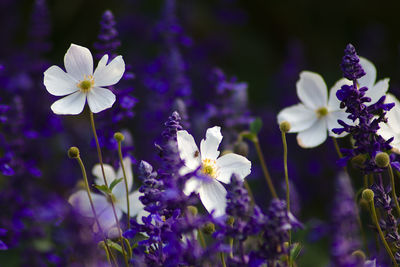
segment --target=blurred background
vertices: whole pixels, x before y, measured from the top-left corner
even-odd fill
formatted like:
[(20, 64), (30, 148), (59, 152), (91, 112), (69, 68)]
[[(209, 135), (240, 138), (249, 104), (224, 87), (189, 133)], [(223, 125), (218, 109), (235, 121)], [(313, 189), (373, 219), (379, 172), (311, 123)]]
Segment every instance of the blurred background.
[[(79, 248), (90, 248), (90, 241), (82, 242), (82, 235), (69, 235), (73, 229), (84, 227), (74, 220), (66, 201), (80, 178), (79, 167), (66, 157), (66, 150), (73, 145), (79, 146), (88, 169), (97, 162), (86, 111), (78, 116), (53, 116), (49, 107), (55, 99), (47, 93), (42, 83), (42, 72), (52, 64), (63, 66), (63, 57), (71, 42), (87, 47), (96, 55), (101, 55), (105, 36), (118, 41), (112, 52), (123, 56), (129, 67), (123, 81), (112, 89), (121, 93), (115, 108), (98, 115), (97, 120), (107, 163), (116, 163), (115, 145), (110, 139), (111, 130), (123, 130), (130, 133), (125, 154), (130, 155), (134, 163), (144, 159), (157, 166), (157, 154), (154, 148), (163, 128), (163, 123), (174, 110), (180, 111), (185, 128), (192, 132), (197, 140), (203, 137), (206, 129), (217, 124), (225, 128), (224, 149), (231, 149), (239, 132), (247, 129), (253, 118), (260, 117), (263, 121), (260, 142), (275, 185), (284, 198), (283, 151), (275, 116), (281, 109), (298, 102), (295, 85), (301, 71), (308, 70), (322, 74), (329, 89), (341, 76), (340, 64), (346, 44), (352, 43), (360, 55), (372, 61), (377, 69), (377, 79), (390, 77), (390, 91), (399, 97), (400, 75), (400, 41), (398, 15), (400, 5), (397, 0), (380, 3), (373, 1), (242, 1), (236, 0), (202, 1), (186, 0), (169, 1), (137, 0), (123, 1), (79, 0), (59, 1), (0, 0), (1, 39), (0, 60), (0, 95), (2, 119), (0, 196), (0, 239), (9, 249), (0, 252), (0, 266), (69, 266), (63, 255), (71, 262), (79, 258)], [(294, 135), (288, 135), (289, 155), (289, 175), (293, 183), (293, 212), (306, 226), (294, 236), (304, 242), (303, 254), (298, 262), (300, 266), (326, 266), (331, 261), (333, 200), (336, 193), (334, 180), (339, 173), (335, 163), (338, 158), (330, 139), (316, 149), (303, 149), (298, 146)], [(248, 179), (259, 205), (265, 207), (270, 198), (253, 146), (249, 145), (249, 156), (253, 163), (253, 172)], [(232, 90), (234, 103), (227, 111), (225, 90)], [(355, 172), (351, 182), (356, 190), (363, 183)], [(102, 15), (107, 9), (113, 12), (115, 25)], [(116, 32), (107, 31), (107, 25), (114, 25)], [(344, 139), (339, 143), (345, 147), (350, 140)]]

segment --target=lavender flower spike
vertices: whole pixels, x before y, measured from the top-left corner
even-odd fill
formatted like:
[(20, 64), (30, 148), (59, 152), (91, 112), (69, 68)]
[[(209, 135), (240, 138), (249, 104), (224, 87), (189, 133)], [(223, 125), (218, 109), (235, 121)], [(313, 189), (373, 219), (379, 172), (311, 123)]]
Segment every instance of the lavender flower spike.
[(344, 77), (350, 80), (354, 81), (361, 78), (362, 77), (366, 74), (363, 69), (360, 63), (359, 64), (360, 60), (353, 45), (352, 44), (348, 44), (345, 50), (345, 54), (342, 60), (341, 66), (343, 74)]

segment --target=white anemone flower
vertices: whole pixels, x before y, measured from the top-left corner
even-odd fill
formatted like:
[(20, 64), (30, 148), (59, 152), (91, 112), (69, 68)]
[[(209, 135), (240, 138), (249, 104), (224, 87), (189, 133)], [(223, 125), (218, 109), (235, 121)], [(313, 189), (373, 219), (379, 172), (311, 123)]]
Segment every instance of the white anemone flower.
[(339, 119), (351, 124), (344, 110), (340, 108), (340, 102), (336, 96), (336, 92), (347, 82), (344, 79), (340, 80), (331, 88), (328, 100), (328, 92), (327, 87), (322, 77), (317, 73), (306, 71), (300, 72), (300, 78), (296, 84), (297, 94), (301, 103), (285, 108), (278, 114), (277, 118), (279, 124), (286, 120), (291, 124), (290, 133), (298, 133), (297, 138), (298, 144), (304, 148), (313, 148), (323, 143), (327, 137), (327, 131), (331, 137), (340, 137), (331, 131), (335, 128), (341, 128), (337, 121)]
[[(290, 133), (298, 133), (297, 138), (298, 144), (304, 148), (312, 148), (318, 146), (324, 142), (328, 135), (337, 138), (345, 136), (345, 132), (340, 135), (333, 134), (332, 129), (337, 128), (343, 128), (338, 124), (337, 120), (341, 120), (348, 124), (353, 124), (353, 122), (347, 118), (348, 115), (345, 110), (340, 108), (340, 102), (336, 96), (336, 92), (344, 85), (351, 85), (353, 82), (344, 78), (337, 81), (330, 91), (328, 99), (327, 87), (322, 77), (317, 73), (306, 71), (300, 72), (300, 78), (296, 84), (297, 95), (302, 103), (283, 109), (278, 115), (278, 123), (285, 121), (289, 122), (291, 126)], [(366, 75), (357, 81), (359, 88), (366, 86), (368, 89), (366, 96), (372, 98), (368, 105), (376, 103), (386, 92), (389, 86), (389, 79), (387, 78), (376, 82), (376, 68), (370, 61), (364, 58), (360, 57), (360, 63), (364, 70)]]
[(52, 111), (56, 114), (65, 115), (75, 115), (81, 113), (83, 110), (87, 99), (88, 104), (90, 109), (93, 113), (97, 113), (111, 107), (115, 101), (116, 97), (109, 89), (102, 88), (116, 84), (121, 78), (125, 70), (125, 64), (121, 56), (117, 56), (108, 64), (108, 55), (104, 55), (100, 60), (97, 67), (93, 73), (93, 60), (91, 52), (86, 48), (72, 43), (64, 58), (65, 72), (59, 67), (54, 65), (48, 68), (44, 73), (44, 85), (49, 93), (56, 96), (66, 96), (61, 99), (53, 103), (51, 107)]
[(226, 202), (226, 197), (227, 191), (220, 182), (227, 184), (230, 183), (231, 175), (235, 174), (243, 180), (251, 171), (251, 162), (244, 157), (233, 153), (226, 154), (218, 158), (219, 154), (218, 148), (223, 138), (220, 127), (216, 126), (207, 130), (206, 134), (206, 138), (201, 141), (200, 146), (200, 152), (192, 136), (187, 131), (183, 130), (177, 132), (177, 141), (181, 159), (184, 160), (184, 166), (181, 171), (181, 174), (187, 174), (201, 167), (201, 172), (211, 179), (201, 180), (195, 177), (190, 178), (185, 185), (184, 193), (188, 195), (193, 192), (199, 193), (200, 199), (207, 211), (210, 212), (214, 211), (213, 216), (218, 217), (225, 214)]
[[(91, 193), (92, 198), (96, 213), (102, 230), (110, 237), (114, 237), (118, 235), (118, 231), (115, 231), (116, 222), (110, 201), (107, 197), (102, 194)], [(94, 219), (94, 215), (87, 194), (86, 190), (80, 190), (71, 195), (68, 201), (75, 209), (78, 213), (84, 217)], [(126, 192), (124, 181), (120, 181), (112, 190), (116, 213), (119, 220), (121, 218), (123, 213), (127, 213)], [(138, 198), (143, 194), (138, 191), (135, 191), (129, 194), (130, 208), (130, 216), (136, 216), (139, 223), (142, 223), (142, 217), (150, 214), (144, 210), (144, 206)], [(107, 182), (109, 186), (114, 179), (123, 177), (122, 167), (119, 167), (117, 174), (110, 165), (104, 163), (104, 168), (106, 176)], [(128, 185), (128, 192), (131, 191), (133, 184), (133, 177), (130, 158), (126, 157), (123, 161), (126, 172)], [(95, 182), (98, 186), (104, 183), (100, 165), (96, 164), (91, 172), (96, 177)], [(94, 222), (93, 230), (98, 233), (98, 227), (96, 222)]]
[(393, 151), (398, 154), (400, 154), (400, 102), (391, 94), (387, 94), (385, 101), (387, 103), (395, 103), (395, 105), (391, 110), (387, 112), (387, 123), (382, 122), (379, 124), (380, 128), (377, 132), (377, 134), (381, 135), (385, 140), (387, 140), (393, 137), (394, 138), (392, 142), (389, 144), (393, 147)]

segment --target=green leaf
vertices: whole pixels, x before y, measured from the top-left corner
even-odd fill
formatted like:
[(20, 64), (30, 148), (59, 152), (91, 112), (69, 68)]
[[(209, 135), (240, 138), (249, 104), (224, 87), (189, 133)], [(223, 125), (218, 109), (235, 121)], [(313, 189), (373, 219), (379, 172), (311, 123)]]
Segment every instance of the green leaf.
[(95, 187), (106, 195), (107, 195), (111, 194), (111, 190), (105, 185), (94, 185)]
[(296, 260), (300, 253), (302, 249), (302, 245), (299, 243), (294, 243), (292, 246), (292, 248), (290, 252), (290, 257), (292, 262), (294, 262)]
[(253, 142), (256, 142), (257, 140), (257, 135), (253, 133), (249, 132), (245, 131), (247, 132), (243, 132), (240, 134), (241, 136), (242, 137), (249, 140)]
[(262, 127), (262, 121), (258, 116), (250, 125), (250, 132), (256, 135), (259, 133)]
[(110, 184), (109, 188), (111, 192), (115, 186), (123, 180), (123, 178), (118, 178), (120, 179), (116, 179)]
[(116, 243), (111, 240), (107, 239), (107, 242), (108, 246), (118, 251), (122, 254), (122, 252), (123, 254), (122, 249), (120, 245)]

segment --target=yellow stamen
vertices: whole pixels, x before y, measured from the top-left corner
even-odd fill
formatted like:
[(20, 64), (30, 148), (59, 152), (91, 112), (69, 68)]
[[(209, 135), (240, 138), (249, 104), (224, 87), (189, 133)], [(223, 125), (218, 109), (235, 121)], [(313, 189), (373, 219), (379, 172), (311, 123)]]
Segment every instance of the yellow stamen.
[(94, 85), (94, 80), (92, 75), (88, 75), (90, 76), (85, 76), (83, 81), (80, 81), (77, 85), (78, 89), (79, 87), (81, 91), (85, 93), (90, 91), (91, 89)]
[(316, 110), (316, 112), (318, 117), (320, 118), (326, 116), (328, 113), (328, 111), (326, 107), (322, 107)]
[(204, 174), (213, 178), (216, 178), (217, 172), (216, 161), (214, 160), (206, 159), (202, 161), (202, 167), (201, 172)]

